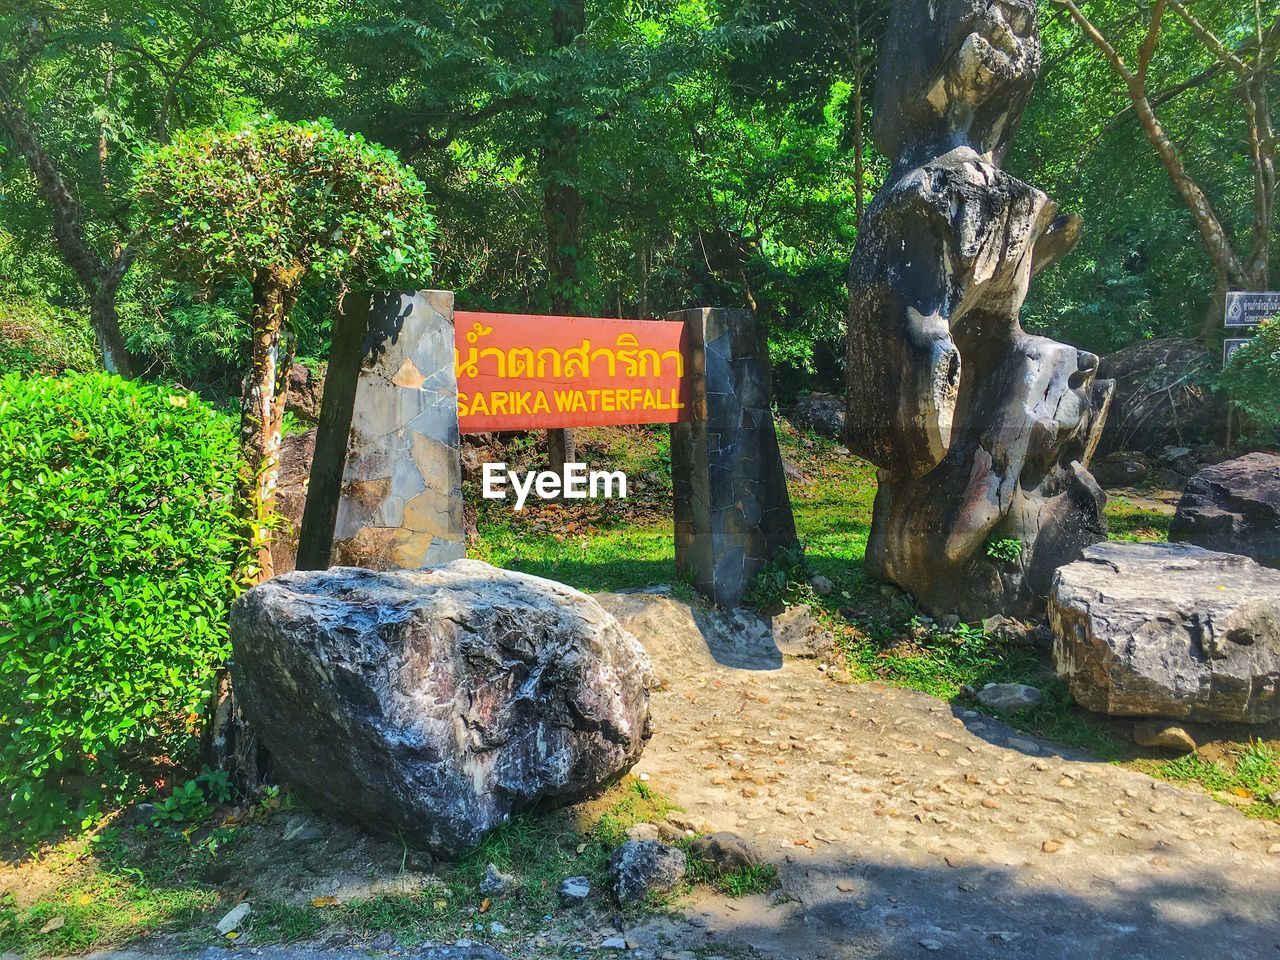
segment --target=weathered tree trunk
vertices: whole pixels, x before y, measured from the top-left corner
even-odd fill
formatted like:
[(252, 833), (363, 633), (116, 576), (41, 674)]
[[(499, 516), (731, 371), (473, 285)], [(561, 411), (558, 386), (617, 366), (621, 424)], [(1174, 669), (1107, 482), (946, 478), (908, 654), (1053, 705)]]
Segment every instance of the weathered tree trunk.
[(255, 582), (269, 579), (273, 574), (270, 543), (278, 476), (282, 426), (287, 395), (287, 379), (290, 359), (282, 349), (286, 322), (298, 296), (303, 270), (299, 265), (281, 270), (257, 270), (253, 279), (253, 296), (251, 369), (244, 383), (241, 423), (241, 449), (243, 462), (237, 484), (240, 503), (250, 528), (250, 568), (244, 571), (244, 579)]
[[(304, 270), (300, 265), (280, 270), (257, 270), (253, 278), (251, 369), (243, 383), (241, 425), (241, 468), (237, 480), (237, 497), (249, 534), (248, 557), (238, 576), (245, 587), (272, 578), (274, 574), (270, 550), (278, 478), (282, 427), (288, 388), (287, 378), (291, 359), (287, 354), (286, 326), (300, 290)], [(243, 714), (226, 666), (220, 672), (208, 706), (203, 738), (205, 756), (210, 767), (228, 772), (240, 793), (251, 797), (266, 781), (270, 760)]]
[(852, 97), (854, 116), (854, 165), (855, 193), (855, 226), (860, 230), (864, 214), (865, 143), (865, 125), (864, 94), (866, 75), (862, 46), (861, 11), (860, 3), (855, 3), (853, 12), (854, 20), (854, 79)]
[(51, 209), (55, 242), (64, 262), (69, 266), (84, 290), (90, 305), (90, 317), (105, 369), (129, 379), (136, 373), (134, 362), (127, 352), (119, 326), (115, 300), (118, 286), (131, 265), (134, 254), (132, 247), (117, 245), (114, 259), (109, 261), (99, 255), (90, 243), (83, 226), (83, 209), (52, 158), (39, 141), (26, 116), (4, 85), (0, 85), (0, 124), (9, 134), (31, 171), (37, 190)]
[(915, 594), (928, 610), (974, 618), (1000, 612), (1029, 615), (1042, 610), (1052, 571), (1104, 536), (1103, 493), (1086, 470), (1110, 399), (1110, 383), (1094, 384), (1097, 357), (1021, 330), (1017, 318), (1033, 274), (1069, 253), (1079, 234), (1078, 218), (1060, 217), (1048, 196), (998, 169), (1038, 73), (1040, 54), (1033, 3), (988, 4), (985, 0), (952, 0), (941, 4), (896, 4), (882, 53), (873, 118), (874, 141), (894, 163), (889, 178), (865, 214), (853, 258), (850, 283), (847, 437), (850, 448), (881, 468), (866, 563), (868, 571)]
[(128, 378), (135, 374), (134, 362), (125, 345), (119, 324), (116, 297), (117, 284), (105, 282), (91, 292), (90, 305), (90, 318), (105, 371)]

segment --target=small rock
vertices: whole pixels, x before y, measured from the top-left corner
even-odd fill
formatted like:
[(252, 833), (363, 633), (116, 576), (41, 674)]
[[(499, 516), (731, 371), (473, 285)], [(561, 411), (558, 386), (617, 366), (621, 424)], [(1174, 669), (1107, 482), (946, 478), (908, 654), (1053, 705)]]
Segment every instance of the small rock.
[(1133, 731), (1133, 742), (1139, 746), (1175, 750), (1182, 753), (1194, 752), (1197, 748), (1196, 742), (1185, 728), (1164, 720), (1152, 719), (1136, 722)]
[(663, 839), (659, 828), (656, 824), (645, 822), (641, 822), (630, 827), (625, 831), (628, 838), (634, 840), (651, 840), (655, 841)]
[(1034, 742), (1020, 738), (1010, 737), (1007, 742), (1008, 746), (1013, 749), (1026, 753), (1037, 754), (1040, 752), (1039, 746)]
[(614, 936), (601, 941), (600, 946), (601, 949), (619, 950), (627, 950), (627, 940), (623, 937)]
[(485, 873), (479, 885), (479, 892), (488, 895), (496, 895), (505, 892), (515, 878), (501, 872), (493, 863), (488, 863)]
[(1192, 455), (1192, 449), (1184, 446), (1166, 446), (1160, 457), (1163, 462), (1172, 463)]
[(568, 905), (574, 905), (583, 903), (589, 898), (591, 891), (591, 886), (589, 878), (582, 876), (576, 876), (565, 879), (560, 885), (558, 892), (561, 901)]
[(945, 614), (938, 617), (936, 621), (938, 628), (944, 632), (949, 632), (960, 626), (962, 622), (961, 618), (955, 614)]
[(921, 947), (930, 952), (937, 952), (943, 950), (943, 944), (937, 940), (929, 939), (922, 939), (918, 941)]
[(1044, 699), (1040, 690), (1033, 686), (1016, 683), (988, 683), (977, 694), (977, 701), (987, 708), (1006, 712), (1016, 712), (1040, 705)]
[(817, 574), (812, 577), (810, 582), (815, 592), (820, 596), (826, 596), (831, 594), (835, 589), (834, 584), (830, 579), (820, 574)]
[(759, 855), (746, 839), (733, 832), (722, 831), (695, 839), (689, 849), (690, 856), (706, 865), (712, 873), (717, 874), (752, 868), (760, 863)]
[(299, 840), (306, 841), (320, 838), (324, 836), (324, 830), (319, 825), (306, 816), (298, 815), (290, 818), (286, 822), (283, 835), (284, 841)]
[(251, 913), (251, 907), (249, 901), (243, 901), (225, 915), (216, 925), (217, 932), (224, 936), (238, 929)]
[(1106, 487), (1131, 486), (1147, 479), (1150, 469), (1144, 456), (1139, 452), (1118, 451), (1110, 454), (1093, 463), (1090, 467), (1090, 471), (1100, 484)]
[(657, 841), (645, 840), (628, 840), (615, 850), (609, 860), (610, 887), (620, 904), (638, 901), (652, 893), (660, 893), (672, 889), (682, 881), (687, 871), (687, 858), (682, 850)]
[(1267, 853), (1271, 855), (1276, 855), (1280, 854), (1280, 842), (1277, 842), (1270, 845), (1267, 850)]
[(1055, 839), (1049, 839), (1043, 842), (1042, 847), (1043, 852), (1047, 854), (1053, 854), (1058, 852), (1063, 849), (1064, 844), (1060, 841)]

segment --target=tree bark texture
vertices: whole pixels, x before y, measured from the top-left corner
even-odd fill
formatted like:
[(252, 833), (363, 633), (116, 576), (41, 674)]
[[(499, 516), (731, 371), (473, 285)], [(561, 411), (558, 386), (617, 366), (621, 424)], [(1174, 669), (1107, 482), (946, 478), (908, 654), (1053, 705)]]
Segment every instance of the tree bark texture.
[(881, 468), (866, 563), (869, 572), (916, 595), (928, 610), (974, 618), (997, 614), (1032, 615), (1042, 611), (1053, 570), (1105, 536), (1104, 495), (1087, 469), (1111, 395), (1111, 383), (1095, 383), (1096, 355), (1022, 331), (1017, 318), (1034, 273), (1067, 254), (1079, 237), (1079, 218), (1059, 216), (1056, 203), (999, 168), (1032, 89), (1041, 61), (1033, 0), (939, 0), (895, 5), (878, 75), (872, 133), (877, 145), (894, 163), (889, 178), (866, 212), (853, 257), (850, 279), (847, 437), (849, 448)]
[(284, 332), (289, 315), (297, 299), (304, 271), (300, 265), (281, 269), (255, 271), (252, 284), (253, 294), (251, 366), (244, 383), (241, 422), (241, 449), (243, 460), (238, 485), (239, 500), (250, 528), (250, 567), (245, 578), (257, 583), (273, 576), (270, 542), (278, 478), (282, 428), (287, 392), (287, 378), (291, 359), (284, 348)]
[(83, 224), (83, 208), (50, 155), (41, 144), (26, 115), (4, 86), (0, 86), (0, 122), (27, 163), (38, 191), (49, 207), (52, 215), (54, 238), (63, 259), (70, 268), (85, 291), (90, 304), (90, 317), (105, 370), (129, 378), (135, 374), (134, 363), (127, 350), (120, 330), (116, 305), (116, 291), (135, 258), (133, 247), (125, 245), (110, 261), (99, 255), (88, 241)]

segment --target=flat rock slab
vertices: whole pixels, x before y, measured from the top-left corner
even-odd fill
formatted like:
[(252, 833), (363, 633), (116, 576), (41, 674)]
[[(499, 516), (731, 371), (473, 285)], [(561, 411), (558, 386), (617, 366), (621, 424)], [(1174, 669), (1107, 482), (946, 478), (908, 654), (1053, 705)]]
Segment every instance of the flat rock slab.
[(1170, 541), (1187, 542), (1210, 549), (1249, 556), (1264, 566), (1280, 569), (1280, 455), (1258, 452), (1203, 468), (1188, 481), (1170, 528)]
[(1266, 569), (1246, 557), (1210, 551), (1183, 544), (1109, 543), (1087, 548), (1081, 560), (1058, 569), (1049, 598), (1049, 622), (1054, 635), (1054, 658), (1059, 676), (1066, 680), (1074, 698), (1087, 709), (1118, 716), (1154, 716), (1196, 720), (1256, 723), (1280, 718), (1280, 572)]
[(457, 857), (475, 845), (484, 833), (522, 811), (581, 798), (635, 764), (649, 735), (650, 661), (635, 640), (590, 597), (563, 585), (468, 559), (416, 571), (380, 572), (351, 568), (285, 574), (255, 588), (237, 600), (232, 613), (233, 683), (251, 725), (268, 749), (280, 777), (312, 805), (341, 819), (353, 820), (377, 835), (400, 835), (442, 857)]

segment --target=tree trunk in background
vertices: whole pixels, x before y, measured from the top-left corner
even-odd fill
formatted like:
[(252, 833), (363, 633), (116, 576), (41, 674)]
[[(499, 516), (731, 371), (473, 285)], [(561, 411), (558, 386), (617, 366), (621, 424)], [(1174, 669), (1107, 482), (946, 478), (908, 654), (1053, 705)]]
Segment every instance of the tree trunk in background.
[[(1159, 0), (1152, 8), (1146, 34), (1132, 67), (1073, 0), (1052, 0), (1065, 9), (1106, 60), (1120, 79), (1145, 135), (1194, 219), (1215, 272), (1215, 289), (1201, 329), (1201, 339), (1212, 342), (1220, 335), (1225, 294), (1229, 290), (1264, 291), (1268, 286), (1271, 223), (1276, 184), (1275, 164), (1277, 150), (1266, 83), (1272, 73), (1280, 46), (1280, 21), (1263, 24), (1261, 4), (1254, 3), (1254, 49), (1247, 54), (1242, 47), (1231, 49), (1199, 20), (1181, 0)], [(1170, 139), (1155, 113), (1155, 103), (1148, 95), (1147, 71), (1158, 44), (1166, 5), (1177, 13), (1222, 67), (1237, 75), (1237, 89), (1245, 107), (1251, 161), (1255, 174), (1251, 252), (1246, 256), (1238, 254), (1205, 191), (1187, 170), (1178, 146)]]
[(126, 348), (119, 325), (116, 298), (118, 283), (108, 281), (98, 284), (96, 289), (90, 290), (90, 321), (96, 337), (104, 368), (108, 372), (130, 379), (136, 372), (133, 360)]
[(862, 223), (864, 207), (865, 141), (864, 118), (864, 92), (865, 70), (861, 42), (861, 16), (860, 5), (854, 4), (854, 44), (855, 76), (852, 96), (854, 107), (854, 168), (856, 189), (855, 198), (855, 227), (860, 228)]
[(105, 369), (129, 379), (136, 374), (134, 361), (127, 352), (119, 326), (115, 300), (118, 287), (133, 259), (133, 248), (116, 244), (114, 259), (106, 262), (90, 244), (83, 227), (83, 209), (53, 159), (40, 143), (25, 114), (4, 87), (0, 85), (0, 124), (8, 133), (29, 167), (39, 194), (48, 205), (52, 214), (54, 238), (61, 257), (72, 271), (84, 289), (90, 305), (90, 317)]
[(281, 350), (285, 325), (297, 299), (304, 270), (300, 265), (281, 270), (257, 270), (253, 279), (253, 298), (251, 368), (244, 384), (241, 423), (241, 451), (243, 460), (238, 481), (238, 498), (251, 532), (250, 558), (241, 578), (250, 583), (264, 581), (274, 575), (270, 551), (271, 525), (276, 495), (282, 428), (287, 391), (287, 381), (290, 358)]
[[(579, 155), (581, 132), (577, 124), (559, 115), (565, 101), (557, 99), (548, 105), (545, 121), (545, 144), (543, 154), (543, 202), (547, 241), (547, 264), (551, 294), (552, 313), (566, 315), (576, 312), (578, 301), (577, 287), (582, 225), (583, 201), (578, 185)], [(559, 50), (579, 42), (585, 30), (585, 0), (553, 0), (551, 22), (553, 46)], [(573, 432), (569, 428), (547, 431), (549, 469), (562, 473), (565, 464), (574, 460)]]

